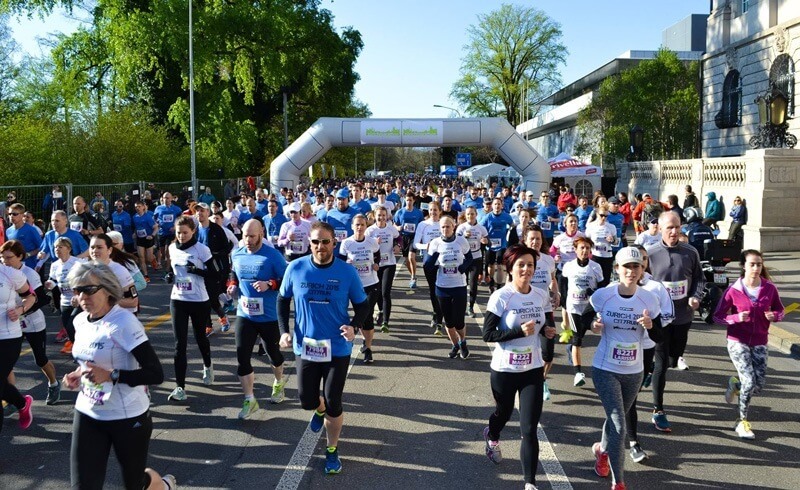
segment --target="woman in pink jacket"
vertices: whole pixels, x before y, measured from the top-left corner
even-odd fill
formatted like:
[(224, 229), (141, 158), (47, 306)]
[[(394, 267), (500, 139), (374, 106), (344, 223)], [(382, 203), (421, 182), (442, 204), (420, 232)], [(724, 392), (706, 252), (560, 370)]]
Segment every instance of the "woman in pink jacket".
[(784, 309), (776, 287), (769, 279), (768, 273), (764, 266), (762, 253), (752, 249), (743, 251), (740, 261), (742, 268), (741, 278), (729, 287), (720, 301), (713, 318), (718, 324), (727, 326), (727, 345), (730, 357), (739, 375), (738, 379), (734, 377), (729, 378), (725, 398), (728, 403), (733, 403), (738, 394), (739, 400), (739, 421), (735, 428), (739, 438), (750, 439), (755, 438), (748, 420), (748, 409), (752, 396), (758, 393), (764, 388), (768, 355), (767, 341), (770, 323), (781, 321), (784, 315)]

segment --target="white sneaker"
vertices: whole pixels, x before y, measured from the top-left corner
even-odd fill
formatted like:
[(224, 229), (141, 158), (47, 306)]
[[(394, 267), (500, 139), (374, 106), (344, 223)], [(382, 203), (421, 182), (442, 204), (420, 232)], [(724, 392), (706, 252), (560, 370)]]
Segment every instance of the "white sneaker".
[(689, 368), (688, 364), (686, 363), (684, 358), (683, 357), (679, 357), (677, 363), (677, 369), (682, 370), (688, 370)]
[(203, 375), (202, 380), (205, 385), (209, 386), (213, 384), (214, 380), (213, 363), (211, 366), (205, 367), (204, 365), (203, 371)]
[(168, 401), (178, 402), (182, 402), (186, 401), (187, 397), (184, 388), (180, 387), (176, 387), (171, 393), (168, 397)]
[(746, 420), (741, 420), (736, 426), (735, 430), (738, 436), (743, 439), (755, 439), (755, 436), (751, 429), (751, 424)]
[(575, 374), (574, 381), (574, 386), (576, 387), (583, 386), (585, 383), (585, 374), (581, 372)]
[(162, 476), (162, 482), (164, 483), (167, 490), (177, 490), (178, 486), (177, 485), (176, 479), (173, 475), (169, 474)]

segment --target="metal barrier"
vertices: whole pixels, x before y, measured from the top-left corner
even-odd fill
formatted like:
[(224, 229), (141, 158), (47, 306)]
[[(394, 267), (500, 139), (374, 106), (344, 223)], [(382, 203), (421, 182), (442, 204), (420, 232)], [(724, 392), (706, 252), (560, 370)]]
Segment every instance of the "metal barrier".
[[(106, 200), (107, 204), (104, 203), (104, 215), (106, 216), (113, 211), (114, 203), (119, 199), (123, 199), (127, 195), (135, 195), (134, 191), (140, 193), (142, 190), (142, 182), (133, 182), (131, 183), (101, 184), (76, 184), (72, 185), (72, 192), (74, 197), (81, 196), (89, 206), (89, 211), (94, 213), (93, 203), (99, 200)], [(72, 209), (71, 202), (69, 208)]]
[[(54, 209), (53, 203), (57, 204), (55, 209), (61, 209), (66, 211), (71, 208), (72, 192), (72, 188), (71, 184), (62, 184), (57, 186), (51, 185), (0, 186), (0, 198), (6, 199), (9, 194), (14, 193), (16, 197), (15, 201), (24, 205), (27, 211), (31, 211), (35, 217), (44, 219), (45, 223), (49, 223), (51, 213)], [(44, 208), (47, 203), (47, 209)], [(47, 195), (49, 198), (46, 202)]]

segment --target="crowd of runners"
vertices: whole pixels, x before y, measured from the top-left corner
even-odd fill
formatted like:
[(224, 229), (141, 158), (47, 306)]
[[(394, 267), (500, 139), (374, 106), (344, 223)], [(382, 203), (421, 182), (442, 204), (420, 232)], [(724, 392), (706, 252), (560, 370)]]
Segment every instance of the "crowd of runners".
[[(192, 403), (187, 383), (189, 325), (202, 359), (204, 385), (215, 384), (212, 336), (234, 329), (237, 367), (243, 398), (238, 417), (245, 420), (261, 408), (254, 394), (253, 352), (269, 356), (274, 378), (270, 403), (280, 403), (285, 399), (284, 348), (293, 350), (301, 408), (311, 411), (310, 430), (326, 432), (325, 474), (339, 474), (343, 467), (338, 450), (343, 421), (343, 393), (356, 337), (363, 363), (381, 365), (380, 335), (393, 331), (392, 291), (427, 288), (431, 309), (430, 334), (442, 337), (442, 357), (470, 359), (466, 319), (483, 315), (482, 340), (493, 345), (488, 381), (496, 405), (483, 432), (487, 458), (501, 463), (500, 435), (519, 399), (521, 455), (525, 489), (534, 488), (539, 449), (536, 430), (545, 401), (552, 397), (548, 384), (557, 340), (566, 345), (576, 390), (587, 382), (582, 347), (588, 333), (601, 336), (591, 362), (593, 383), (607, 418), (591, 451), (597, 476), (611, 478), (612, 488), (623, 489), (626, 454), (637, 464), (648, 457), (637, 431), (636, 399), (642, 389), (652, 393), (651, 420), (656, 431), (671, 432), (664, 395), (668, 369), (688, 366), (684, 355), (690, 328), (705, 289), (699, 251), (682, 232), (682, 223), (702, 219), (696, 196), (688, 188), (683, 210), (672, 197), (664, 204), (645, 194), (631, 204), (626, 194), (578, 196), (566, 185), (535, 193), (515, 185), (476, 185), (456, 180), (397, 179), (318, 182), (274, 193), (258, 188), (231, 195), (222, 203), (206, 190), (198, 201), (185, 197), (178, 206), (170, 193), (152, 189), (144, 196), (126, 196), (110, 205), (99, 192), (90, 206), (83, 197), (74, 197), (71, 214), (53, 207), (48, 230), (19, 202), (6, 207), (0, 271), (0, 382), (5, 418), (16, 415), (22, 430), (32, 425), (34, 398), (16, 389), (13, 371), (25, 338), (47, 383), (46, 406), (60, 402), (62, 389), (77, 390), (71, 452), (71, 481), (74, 488), (102, 488), (110, 449), (114, 447), (127, 488), (176, 488), (175, 478), (147, 468), (151, 403)], [(758, 250), (744, 250), (741, 259), (741, 276), (723, 295), (713, 319), (727, 327), (727, 346), (737, 374), (724, 381), (725, 400), (738, 404), (737, 436), (755, 438), (747, 413), (751, 400), (765, 385), (768, 325), (783, 318), (783, 307)], [(157, 277), (171, 285), (170, 312), (175, 344), (171, 370), (163, 368), (138, 317), (141, 290)], [(44, 312), (51, 306), (60, 313), (61, 329), (54, 338), (77, 363), (71, 372), (58, 373), (46, 352), (48, 339)], [(153, 400), (148, 387), (166, 382), (174, 385), (166, 400)], [(408, 283), (397, 284), (398, 265), (409, 273)], [(639, 232), (629, 245), (628, 227)]]

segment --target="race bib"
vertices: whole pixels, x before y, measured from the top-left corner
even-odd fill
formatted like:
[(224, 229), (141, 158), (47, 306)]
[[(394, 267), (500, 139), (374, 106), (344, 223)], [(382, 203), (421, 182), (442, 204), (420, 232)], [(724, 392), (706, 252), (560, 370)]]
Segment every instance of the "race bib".
[(357, 271), (359, 275), (370, 275), (372, 267), (372, 262), (363, 261), (365, 262), (354, 262), (353, 264)]
[(175, 286), (178, 291), (184, 291), (188, 292), (193, 290), (192, 285), (192, 279), (189, 277), (180, 277), (175, 279)]
[(301, 241), (294, 241), (290, 242), (290, 251), (292, 252), (301, 253), (303, 250), (303, 242)]
[(122, 232), (122, 225), (116, 224), (113, 225), (114, 230), (118, 232)]
[(453, 275), (454, 274), (458, 274), (458, 264), (455, 262), (446, 262), (442, 264), (442, 270), (443, 274)]
[(25, 330), (27, 327), (27, 325), (24, 318), (20, 318), (20, 325), (22, 330)]
[(81, 376), (81, 394), (87, 398), (92, 405), (104, 405), (110, 398), (114, 385), (111, 381), (100, 384), (94, 383), (88, 380), (86, 376)]
[(347, 231), (345, 230), (335, 230), (335, 237), (337, 241), (337, 242), (341, 242), (347, 238)]
[(663, 281), (662, 283), (669, 293), (670, 297), (673, 301), (685, 298), (687, 297), (688, 289), (688, 283), (687, 279), (682, 281)]
[(166, 215), (162, 215), (161, 219), (163, 223), (172, 223), (174, 220), (174, 215), (170, 214), (164, 214)]
[(490, 241), (490, 247), (494, 250), (499, 249), (501, 245), (501, 239), (497, 238), (491, 238)]
[(301, 359), (314, 362), (331, 362), (331, 339), (324, 339), (318, 340), (304, 337), (302, 346)]
[(541, 229), (544, 230), (549, 231), (551, 228), (551, 222), (549, 221), (542, 221), (540, 224)]
[(612, 342), (611, 347), (608, 353), (608, 362), (621, 366), (631, 366), (636, 365), (639, 346), (638, 342), (625, 343), (617, 342)]
[(472, 238), (467, 240), (470, 246), (470, 251), (473, 252), (480, 250), (480, 240), (477, 238)]
[(136, 231), (137, 237), (142, 238), (146, 238), (147, 234), (146, 230), (142, 229), (137, 229)]
[(607, 252), (609, 249), (606, 242), (597, 242), (595, 245), (595, 249), (599, 252)]
[(259, 316), (264, 314), (264, 305), (263, 298), (258, 297), (254, 298), (241, 297), (239, 303), (243, 311), (249, 316)]
[(414, 223), (404, 223), (403, 226), (403, 231), (407, 233), (414, 233), (416, 229), (416, 224)]
[(429, 203), (425, 202), (422, 202), (420, 206), (420, 209), (423, 211), (428, 211), (429, 207)]
[(381, 264), (383, 264), (389, 261), (390, 254), (386, 253), (381, 253), (380, 260)]
[(579, 290), (571, 292), (570, 297), (573, 303), (580, 304), (586, 303), (588, 300), (588, 298), (586, 290)]
[(70, 228), (75, 231), (80, 232), (83, 228), (83, 223), (81, 222), (70, 222)]
[(532, 347), (528, 346), (526, 347), (502, 349), (502, 359), (501, 368), (519, 371), (527, 370), (532, 366), (533, 360), (533, 352)]

